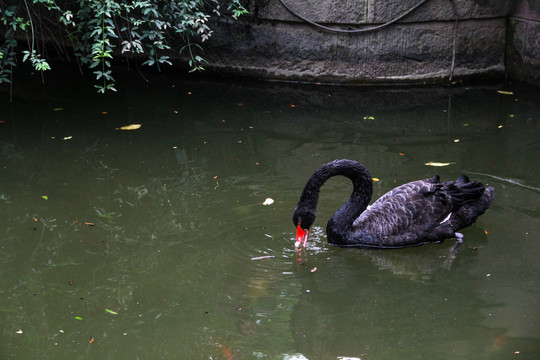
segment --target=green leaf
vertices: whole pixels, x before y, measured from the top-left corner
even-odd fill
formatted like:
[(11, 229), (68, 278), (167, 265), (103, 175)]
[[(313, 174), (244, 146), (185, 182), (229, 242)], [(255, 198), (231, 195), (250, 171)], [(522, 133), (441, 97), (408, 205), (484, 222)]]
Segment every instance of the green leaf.
[(83, 318), (79, 316), (75, 316), (75, 319), (81, 321), (83, 320)]
[(114, 311), (109, 309), (105, 309), (106, 312), (114, 315), (118, 315), (118, 313)]

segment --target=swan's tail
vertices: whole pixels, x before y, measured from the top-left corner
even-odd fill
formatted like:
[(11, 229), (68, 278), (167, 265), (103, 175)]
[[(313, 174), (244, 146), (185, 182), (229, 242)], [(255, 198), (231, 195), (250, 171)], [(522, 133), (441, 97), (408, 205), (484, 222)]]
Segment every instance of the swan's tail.
[(479, 198), (484, 193), (485, 187), (483, 184), (477, 181), (470, 181), (466, 175), (462, 175), (455, 181), (455, 185), (460, 189), (463, 194), (464, 198), (464, 202), (468, 202), (470, 200), (475, 200)]
[(443, 187), (447, 195), (449, 196), (452, 203), (452, 207), (455, 209), (459, 208), (466, 204), (476, 201), (481, 198), (487, 188), (481, 183), (477, 181), (472, 181), (465, 175), (461, 175), (455, 182), (449, 181), (444, 183)]
[(451, 221), (455, 229), (459, 229), (471, 225), (481, 215), (488, 209), (494, 197), (494, 187), (488, 187), (477, 181), (470, 181), (468, 177), (462, 174), (453, 184), (456, 189), (459, 193), (456, 198), (452, 200), (453, 205), (459, 205), (455, 208), (455, 212), (452, 217)]

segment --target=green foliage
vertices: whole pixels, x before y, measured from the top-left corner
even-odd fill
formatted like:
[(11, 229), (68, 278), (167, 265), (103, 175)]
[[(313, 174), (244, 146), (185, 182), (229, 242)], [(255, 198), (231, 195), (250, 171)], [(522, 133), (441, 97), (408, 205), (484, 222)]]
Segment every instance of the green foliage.
[[(81, 63), (92, 70), (98, 82), (95, 86), (100, 93), (109, 90), (115, 91), (115, 81), (112, 75), (111, 60), (120, 53), (141, 54), (147, 56), (144, 65), (155, 66), (159, 69), (162, 64), (171, 64), (168, 56), (163, 53), (171, 49), (169, 42), (170, 38), (183, 39), (185, 44), (180, 51), (188, 54), (191, 71), (203, 70), (204, 59), (193, 51), (211, 36), (212, 31), (207, 24), (211, 15), (220, 15), (221, 4), (216, 0), (26, 0), (0, 0), (0, 28), (4, 34), (4, 40), (0, 47), (0, 82), (9, 82), (12, 69), (16, 64), (17, 56), (22, 53), (22, 62), (30, 61), (35, 70), (43, 72), (51, 69), (45, 55), (44, 41), (59, 34), (73, 47), (75, 55)], [(227, 12), (235, 19), (248, 12), (238, 0), (226, 0)], [(27, 39), (26, 50), (19, 50), (20, 39)], [(57, 24), (52, 25), (51, 19), (57, 20)], [(35, 40), (41, 36), (41, 44)]]

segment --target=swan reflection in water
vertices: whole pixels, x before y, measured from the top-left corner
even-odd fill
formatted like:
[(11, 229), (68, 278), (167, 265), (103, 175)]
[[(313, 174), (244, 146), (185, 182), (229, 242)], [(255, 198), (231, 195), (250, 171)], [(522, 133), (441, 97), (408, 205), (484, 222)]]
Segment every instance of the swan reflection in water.
[[(310, 231), (310, 242), (303, 248), (296, 251), (296, 264), (311, 266), (311, 264), (321, 262), (320, 258), (324, 257), (324, 263), (335, 260), (354, 263), (360, 263), (359, 259), (368, 259), (371, 264), (375, 265), (378, 270), (390, 272), (395, 275), (417, 281), (427, 280), (437, 273), (450, 270), (456, 257), (456, 253), (461, 243), (457, 242), (449, 247), (442, 244), (436, 244), (432, 246), (412, 247), (392, 250), (384, 249), (373, 249), (357, 248), (344, 251), (328, 243), (323, 227), (315, 226)], [(476, 233), (475, 239), (481, 238), (480, 242), (476, 241), (473, 245), (468, 246), (465, 257), (469, 260), (477, 255), (478, 248), (482, 246), (481, 242), (485, 240), (485, 235), (477, 229), (471, 229), (470, 233)]]

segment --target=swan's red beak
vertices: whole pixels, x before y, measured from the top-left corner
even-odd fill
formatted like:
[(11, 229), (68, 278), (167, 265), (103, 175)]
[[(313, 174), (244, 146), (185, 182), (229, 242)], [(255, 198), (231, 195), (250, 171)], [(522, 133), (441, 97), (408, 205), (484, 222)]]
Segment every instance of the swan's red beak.
[(305, 247), (308, 239), (309, 231), (301, 228), (300, 223), (297, 227), (297, 233), (296, 237), (295, 248), (299, 250), (304, 247)]

